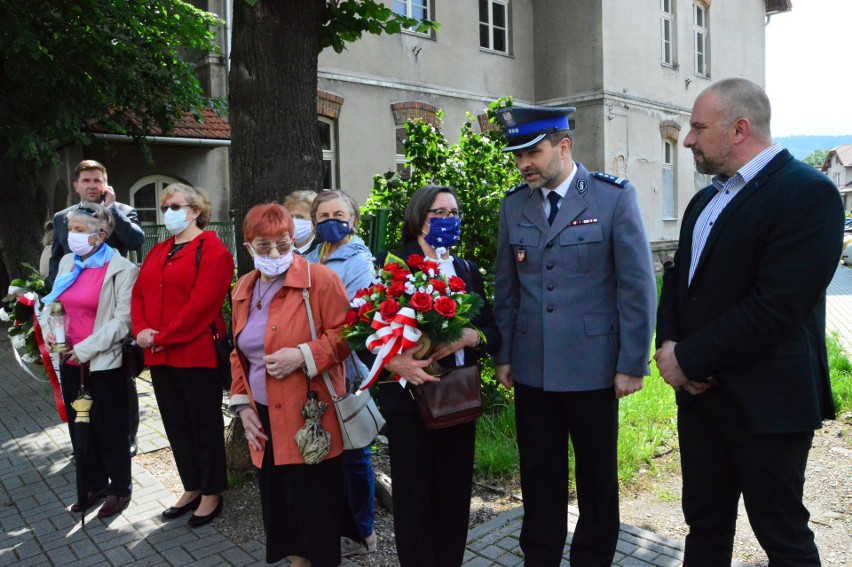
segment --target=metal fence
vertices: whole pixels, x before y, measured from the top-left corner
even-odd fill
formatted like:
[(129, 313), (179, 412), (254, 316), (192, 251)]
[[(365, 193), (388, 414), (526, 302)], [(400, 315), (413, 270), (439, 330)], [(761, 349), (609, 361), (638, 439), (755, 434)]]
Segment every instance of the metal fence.
[[(149, 251), (158, 243), (170, 237), (171, 235), (164, 225), (142, 225), (145, 237), (141, 250), (129, 252), (129, 259), (133, 261), (137, 264), (141, 264)], [(210, 222), (205, 230), (214, 230), (220, 239), (236, 258), (236, 235), (235, 224), (232, 222)]]
[[(388, 210), (379, 210), (375, 216), (369, 215), (361, 218), (361, 234), (371, 252), (376, 256), (385, 250)], [(164, 225), (142, 225), (145, 235), (145, 239), (141, 249), (137, 251), (131, 251), (128, 256), (130, 260), (140, 265), (149, 252), (155, 245), (171, 236)], [(206, 229), (215, 231), (220, 239), (236, 258), (237, 235), (234, 222), (210, 222)]]

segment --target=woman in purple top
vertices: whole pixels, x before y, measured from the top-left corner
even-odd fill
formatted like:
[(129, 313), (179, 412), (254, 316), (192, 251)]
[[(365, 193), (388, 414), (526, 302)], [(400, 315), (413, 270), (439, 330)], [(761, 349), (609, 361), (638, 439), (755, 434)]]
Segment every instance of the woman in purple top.
[[(129, 504), (131, 491), (129, 432), (128, 378), (122, 367), (122, 339), (128, 335), (130, 328), (130, 305), (131, 291), (139, 269), (104, 242), (113, 230), (115, 223), (110, 213), (99, 204), (84, 203), (68, 212), (68, 242), (72, 252), (61, 259), (52, 292), (42, 300), (47, 305), (59, 300), (66, 312), (67, 328), (66, 341), (72, 350), (63, 358), (60, 370), (63, 396), (72, 440), (76, 413), (71, 404), (79, 394), (81, 365), (86, 365), (90, 370), (85, 384), (93, 400), (90, 434), (87, 457), (88, 495), (85, 502), (73, 504), (71, 511), (77, 513), (92, 507), (100, 498), (107, 497), (97, 516), (103, 518), (110, 517), (122, 511)], [(47, 344), (54, 345), (56, 338), (50, 330), (45, 337)]]

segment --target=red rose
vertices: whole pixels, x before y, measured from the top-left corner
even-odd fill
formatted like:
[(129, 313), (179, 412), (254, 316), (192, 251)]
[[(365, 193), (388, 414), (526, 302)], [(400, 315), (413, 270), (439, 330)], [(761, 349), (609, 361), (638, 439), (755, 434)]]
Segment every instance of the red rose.
[(398, 302), (391, 299), (389, 299), (384, 301), (380, 304), (379, 309), (382, 317), (385, 321), (389, 321), (399, 310), (400, 306)]
[(371, 318), (369, 312), (373, 309), (373, 305), (370, 303), (366, 303), (358, 309), (358, 317), (360, 321), (366, 322), (370, 322)]
[(413, 254), (407, 258), (406, 262), (412, 270), (421, 270), (421, 265), (425, 259), (423, 255)]
[(354, 298), (359, 298), (367, 296), (371, 294), (373, 289), (369, 288), (363, 288), (356, 291)]
[(466, 288), (465, 283), (463, 279), (457, 276), (451, 276), (448, 281), (450, 289), (454, 292), (464, 292)]
[(392, 278), (391, 278), (393, 282), (405, 282), (409, 273), (408, 271), (398, 270), (392, 273)]
[(420, 270), (429, 275), (429, 271), (432, 270), (434, 275), (440, 274), (438, 263), (432, 261), (424, 260), (420, 265)]
[(417, 292), (412, 295), (409, 305), (416, 310), (425, 313), (432, 309), (432, 299), (430, 295), (424, 292)]
[(445, 296), (447, 288), (447, 284), (444, 280), (438, 279), (432, 279), (428, 281), (432, 286), (435, 291)]
[(358, 309), (349, 309), (346, 314), (344, 321), (344, 325), (349, 326), (354, 326), (358, 318)]
[(386, 295), (391, 298), (396, 298), (401, 296), (404, 294), (405, 288), (404, 282), (396, 281), (388, 287), (386, 291)]
[(449, 297), (445, 296), (441, 296), (435, 300), (434, 305), (435, 311), (440, 314), (440, 315), (449, 319), (454, 317), (456, 313), (456, 308), (457, 306), (455, 301)]
[(371, 290), (371, 294), (374, 293), (384, 293), (387, 289), (385, 285), (378, 283), (373, 285), (370, 289)]

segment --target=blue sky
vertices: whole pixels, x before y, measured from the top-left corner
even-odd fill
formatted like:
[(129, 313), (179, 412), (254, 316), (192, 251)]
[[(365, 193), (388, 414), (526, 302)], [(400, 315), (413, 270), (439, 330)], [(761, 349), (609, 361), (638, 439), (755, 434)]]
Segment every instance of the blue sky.
[(852, 23), (852, 0), (793, 0), (793, 9), (789, 12), (773, 16), (766, 28), (766, 89), (773, 108), (772, 136), (807, 135), (852, 135), (852, 73), (849, 63), (852, 58), (852, 45), (849, 40)]

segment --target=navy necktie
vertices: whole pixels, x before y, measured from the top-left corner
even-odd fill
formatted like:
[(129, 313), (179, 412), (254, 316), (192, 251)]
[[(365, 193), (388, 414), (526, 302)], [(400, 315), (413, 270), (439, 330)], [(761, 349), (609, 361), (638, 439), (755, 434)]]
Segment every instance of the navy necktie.
[(558, 205), (560, 198), (559, 194), (554, 191), (552, 191), (548, 194), (547, 198), (550, 204), (550, 209), (548, 217), (548, 223), (552, 225), (558, 211)]

